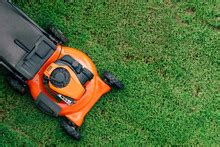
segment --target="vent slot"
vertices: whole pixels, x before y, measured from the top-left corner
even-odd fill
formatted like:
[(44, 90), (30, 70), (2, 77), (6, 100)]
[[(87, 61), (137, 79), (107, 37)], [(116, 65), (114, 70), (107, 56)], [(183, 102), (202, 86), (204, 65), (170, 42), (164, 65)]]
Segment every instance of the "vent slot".
[(16, 40), (15, 38), (14, 43), (24, 50), (24, 51), (29, 52), (31, 51), (22, 43), (22, 42), (17, 39)]

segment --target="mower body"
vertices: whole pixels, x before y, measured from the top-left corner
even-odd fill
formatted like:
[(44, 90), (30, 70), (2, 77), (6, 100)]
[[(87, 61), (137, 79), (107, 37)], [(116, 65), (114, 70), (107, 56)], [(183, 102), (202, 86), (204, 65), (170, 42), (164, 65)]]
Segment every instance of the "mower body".
[[(81, 126), (85, 116), (92, 107), (99, 99), (102, 95), (110, 90), (110, 86), (103, 81), (98, 74), (95, 65), (87, 55), (76, 49), (62, 46), (57, 43), (56, 38), (53, 37), (41, 28), (19, 9), (9, 2), (5, 0), (0, 0), (0, 32), (1, 36), (0, 43), (0, 62), (7, 70), (11, 72), (20, 83), (28, 86), (33, 97), (39, 109), (48, 114), (54, 116), (63, 116), (72, 122), (77, 126)], [(49, 77), (52, 73), (51, 69), (56, 68), (56, 66), (64, 69), (68, 71), (70, 76), (66, 86), (61, 87), (53, 85), (52, 79), (48, 82)], [(56, 97), (60, 94), (66, 98), (71, 99), (71, 104)], [(64, 82), (58, 75), (58, 84)], [(48, 86), (50, 90), (48, 92)]]
[[(109, 85), (102, 81), (98, 74), (94, 64), (93, 63), (89, 57), (80, 51), (73, 48), (65, 47), (58, 45), (57, 48), (54, 53), (31, 80), (28, 80), (27, 83), (30, 87), (31, 93), (39, 108), (48, 114), (55, 116), (64, 116), (73, 122), (78, 126), (81, 126), (85, 116), (87, 113), (103, 94), (107, 92), (111, 89)], [(58, 103), (56, 99), (50, 94), (48, 92), (44, 84), (44, 80), (43, 76), (45, 72), (50, 66), (52, 62), (52, 64), (59, 59), (67, 55), (72, 57), (76, 60), (82, 65), (91, 71), (94, 75), (92, 80), (85, 83), (85, 90), (79, 94), (78, 93), (80, 90), (79, 91), (79, 86), (77, 84), (73, 84), (71, 88), (71, 92), (74, 93), (72, 94), (77, 93), (76, 95), (74, 98), (74, 104), (70, 105), (69, 105), (62, 101)], [(77, 94), (80, 96), (78, 97), (77, 98)], [(45, 102), (46, 104), (47, 102), (46, 107), (45, 106)]]

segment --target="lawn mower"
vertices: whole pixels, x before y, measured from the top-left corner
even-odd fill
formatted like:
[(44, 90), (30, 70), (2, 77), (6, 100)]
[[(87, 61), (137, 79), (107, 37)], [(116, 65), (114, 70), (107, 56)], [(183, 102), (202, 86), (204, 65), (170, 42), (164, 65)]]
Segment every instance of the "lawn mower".
[(58, 117), (62, 117), (61, 125), (67, 133), (75, 139), (80, 140), (80, 133), (78, 129), (82, 124), (85, 116), (102, 95), (110, 91), (112, 87), (119, 89), (123, 89), (124, 86), (121, 81), (117, 80), (116, 77), (107, 71), (103, 72), (103, 78), (101, 79), (92, 60), (84, 53), (74, 48), (62, 46), (62, 44), (66, 43), (68, 40), (60, 30), (53, 26), (49, 27), (47, 32), (40, 27), (23, 12), (9, 1), (5, 0), (0, 0), (0, 32), (1, 36), (0, 43), (0, 65), (2, 65), (12, 74), (7, 78), (10, 85), (15, 89), (23, 94), (29, 89), (31, 94), (39, 109), (49, 115)]

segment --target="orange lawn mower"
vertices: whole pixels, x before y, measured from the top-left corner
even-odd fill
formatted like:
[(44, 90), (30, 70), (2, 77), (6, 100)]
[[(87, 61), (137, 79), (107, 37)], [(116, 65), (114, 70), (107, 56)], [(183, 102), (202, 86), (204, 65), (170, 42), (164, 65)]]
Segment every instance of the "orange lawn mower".
[(68, 47), (65, 47), (61, 45), (68, 41), (61, 31), (51, 26), (47, 32), (41, 28), (19, 9), (10, 2), (6, 0), (0, 0), (0, 31), (1, 35), (0, 44), (0, 64), (4, 66), (11, 74), (8, 78), (9, 84), (15, 89), (24, 94), (28, 86), (32, 96), (38, 108), (49, 115), (59, 117), (57, 116), (63, 117), (61, 124), (65, 131), (76, 140), (80, 140), (80, 134), (78, 129), (82, 124), (85, 116), (102, 95), (110, 91), (112, 87), (119, 89), (123, 89), (124, 85), (109, 72), (103, 72), (103, 81), (99, 76), (95, 66), (91, 59), (84, 53), (76, 49)]

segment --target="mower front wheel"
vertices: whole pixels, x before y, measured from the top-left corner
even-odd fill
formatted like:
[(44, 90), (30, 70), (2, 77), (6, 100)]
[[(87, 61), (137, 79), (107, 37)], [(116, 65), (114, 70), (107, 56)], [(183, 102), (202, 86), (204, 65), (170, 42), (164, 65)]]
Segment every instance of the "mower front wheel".
[(72, 139), (80, 140), (81, 137), (79, 131), (78, 133), (77, 126), (75, 124), (70, 121), (66, 119), (64, 119), (63, 121), (62, 119), (61, 125), (66, 132), (66, 133), (72, 137), (74, 138)]
[(105, 71), (104, 73), (103, 71), (103, 76), (104, 80), (109, 86), (114, 87), (117, 89), (119, 89), (119, 90), (124, 88), (124, 86), (122, 82), (117, 79), (114, 75), (107, 71)]

